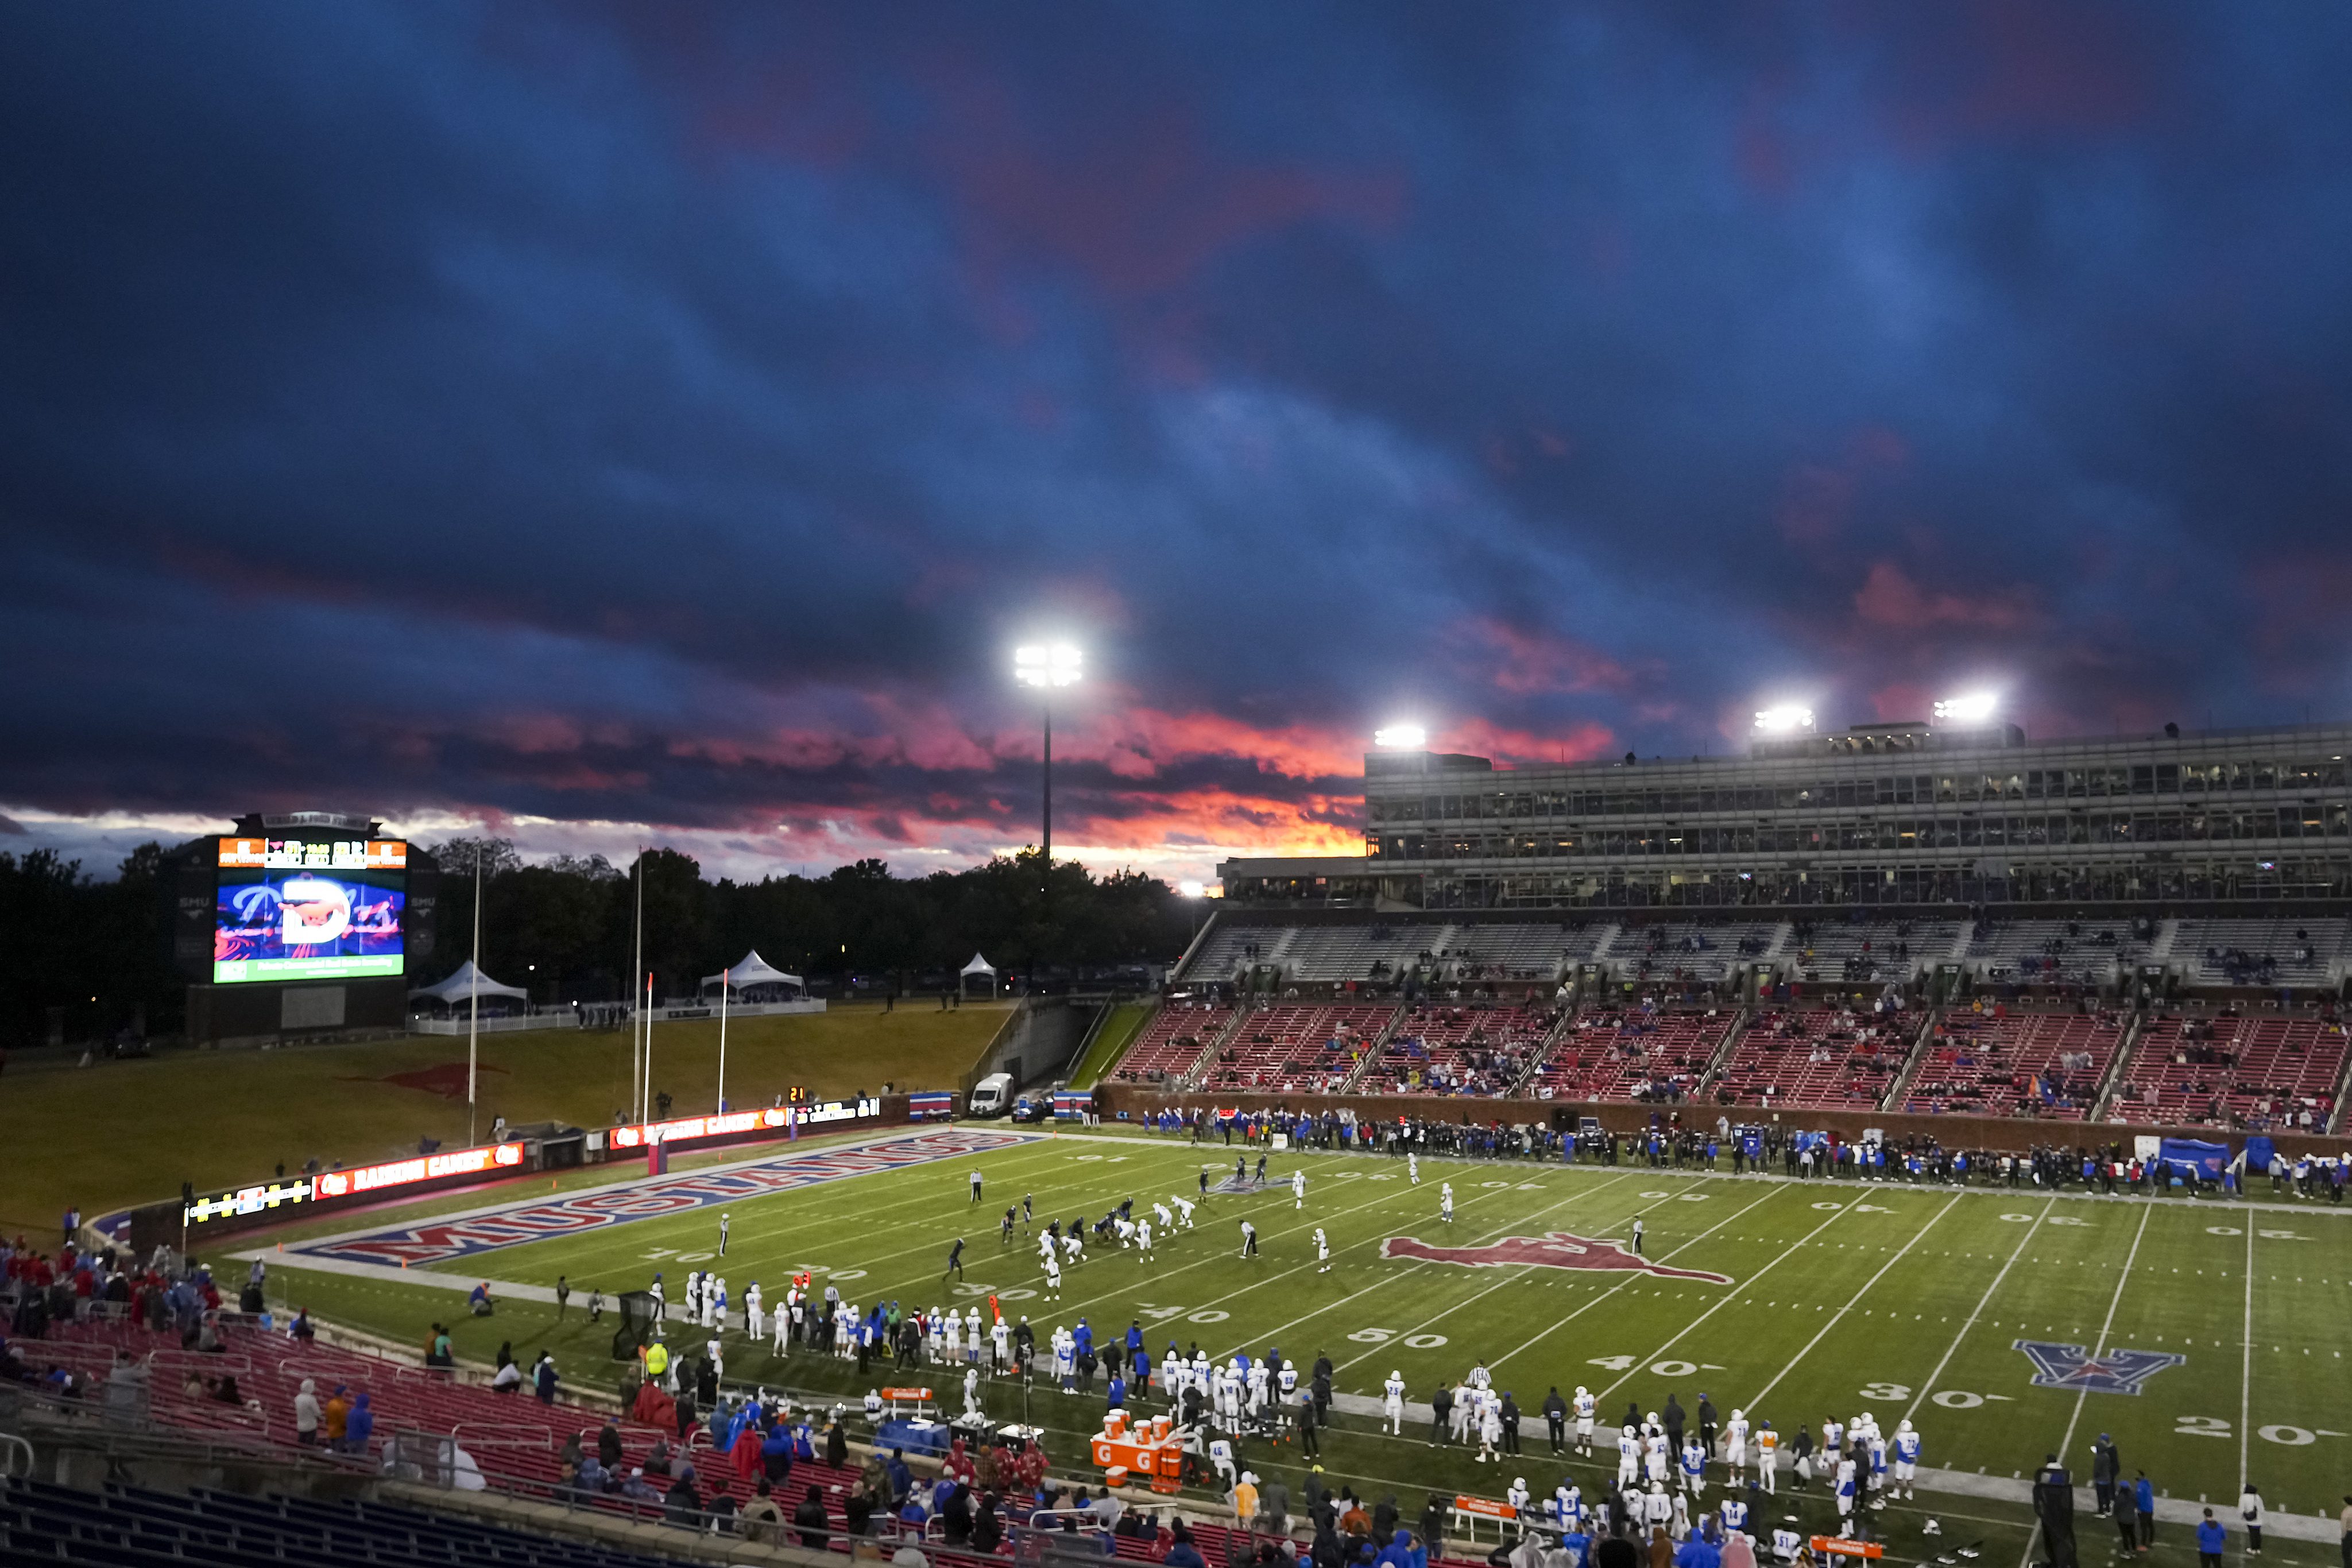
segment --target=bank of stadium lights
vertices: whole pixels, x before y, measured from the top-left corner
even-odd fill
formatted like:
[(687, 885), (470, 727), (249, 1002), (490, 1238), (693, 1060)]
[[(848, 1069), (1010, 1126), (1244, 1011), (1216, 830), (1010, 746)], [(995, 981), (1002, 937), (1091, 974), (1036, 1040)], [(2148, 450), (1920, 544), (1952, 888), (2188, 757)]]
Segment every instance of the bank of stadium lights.
[(1377, 729), (1373, 737), (1376, 746), (1383, 749), (1413, 750), (1423, 748), (1426, 743), (1426, 732), (1423, 727), (1415, 725), (1394, 725)]
[(1014, 656), (1016, 679), (1028, 685), (1051, 689), (1075, 685), (1080, 677), (1082, 656), (1077, 649), (1066, 643), (1026, 646), (1017, 649)]
[(1793, 706), (1783, 706), (1759, 711), (1754, 716), (1754, 728), (1769, 734), (1785, 734), (1813, 729), (1815, 721), (1812, 710)]
[(1999, 698), (1996, 693), (1978, 693), (1936, 701), (1933, 706), (1933, 717), (1937, 722), (1956, 723), (1980, 723), (1992, 717), (1998, 707)]

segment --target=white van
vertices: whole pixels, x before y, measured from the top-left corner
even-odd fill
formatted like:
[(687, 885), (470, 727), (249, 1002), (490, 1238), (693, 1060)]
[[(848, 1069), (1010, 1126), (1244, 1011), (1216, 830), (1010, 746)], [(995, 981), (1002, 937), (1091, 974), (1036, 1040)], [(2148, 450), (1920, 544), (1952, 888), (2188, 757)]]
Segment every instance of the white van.
[(1010, 1108), (1014, 1084), (1011, 1073), (998, 1072), (984, 1077), (976, 1084), (970, 1096), (967, 1114), (976, 1117), (992, 1117), (1004, 1114)]

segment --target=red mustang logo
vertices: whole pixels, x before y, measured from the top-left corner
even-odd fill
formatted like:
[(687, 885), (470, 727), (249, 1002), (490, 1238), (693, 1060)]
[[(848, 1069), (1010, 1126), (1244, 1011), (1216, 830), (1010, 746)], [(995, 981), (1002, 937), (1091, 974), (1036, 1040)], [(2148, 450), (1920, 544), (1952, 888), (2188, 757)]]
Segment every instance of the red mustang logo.
[(1486, 1246), (1457, 1248), (1432, 1246), (1412, 1237), (1389, 1238), (1382, 1242), (1381, 1256), (1479, 1268), (1514, 1266), (1612, 1271), (1636, 1271), (1666, 1278), (1692, 1280), (1727, 1285), (1734, 1282), (1728, 1276), (1710, 1271), (1667, 1267), (1632, 1253), (1615, 1242), (1553, 1231), (1541, 1238), (1509, 1237)]

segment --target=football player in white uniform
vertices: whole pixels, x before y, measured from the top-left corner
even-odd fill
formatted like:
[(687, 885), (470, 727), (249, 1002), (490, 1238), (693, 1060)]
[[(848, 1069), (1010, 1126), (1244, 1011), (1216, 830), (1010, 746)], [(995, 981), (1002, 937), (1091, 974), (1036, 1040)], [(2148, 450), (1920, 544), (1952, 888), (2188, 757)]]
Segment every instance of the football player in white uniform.
[(1193, 1217), (1194, 1206), (1192, 1202), (1180, 1195), (1171, 1195), (1171, 1201), (1181, 1217), (1184, 1228), (1189, 1230), (1195, 1228)]
[(1619, 1456), (1616, 1484), (1618, 1490), (1623, 1491), (1634, 1485), (1642, 1446), (1634, 1427), (1628, 1425), (1621, 1428), (1617, 1442)]
[(1453, 1224), (1454, 1200), (1452, 1187), (1449, 1181), (1442, 1185), (1441, 1200), (1441, 1217), (1443, 1223)]
[(1576, 1447), (1578, 1451), (1589, 1458), (1593, 1455), (1592, 1440), (1597, 1401), (1585, 1386), (1578, 1385), (1572, 1405), (1576, 1424)]
[(1401, 1435), (1406, 1385), (1399, 1372), (1393, 1370), (1384, 1385), (1383, 1416), (1389, 1424), (1391, 1435)]
[(1750, 1428), (1742, 1410), (1735, 1408), (1731, 1413), (1723, 1432), (1725, 1457), (1729, 1471), (1730, 1484), (1736, 1489), (1742, 1483), (1746, 1464), (1747, 1448)]
[(1408, 1168), (1410, 1185), (1419, 1185), (1417, 1153), (1408, 1152)]
[(1303, 1169), (1294, 1171), (1291, 1184), (1294, 1195), (1296, 1209), (1303, 1209), (1307, 1183)]
[(1328, 1242), (1324, 1230), (1318, 1227), (1314, 1233), (1314, 1238), (1319, 1267), (1318, 1272), (1328, 1272), (1330, 1269)]
[(1921, 1450), (1920, 1439), (1909, 1420), (1899, 1421), (1893, 1445), (1895, 1466), (1895, 1488), (1906, 1500), (1916, 1498), (1915, 1485), (1916, 1471)]

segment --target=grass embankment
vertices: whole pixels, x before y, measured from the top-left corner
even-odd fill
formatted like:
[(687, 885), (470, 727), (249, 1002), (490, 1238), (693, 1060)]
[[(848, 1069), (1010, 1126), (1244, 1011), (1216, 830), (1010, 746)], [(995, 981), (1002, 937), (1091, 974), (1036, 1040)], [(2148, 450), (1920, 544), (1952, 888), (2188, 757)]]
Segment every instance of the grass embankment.
[[(391, 1042), (262, 1051), (173, 1051), (145, 1060), (6, 1074), (4, 1092), (14, 1121), (38, 1134), (19, 1139), (0, 1176), (0, 1225), (47, 1231), (69, 1204), (90, 1215), (174, 1195), (184, 1179), (205, 1191), (266, 1178), (281, 1160), (290, 1171), (312, 1157), (354, 1166), (415, 1154), (420, 1136), (461, 1147), (468, 1136), (464, 1038), (415, 1037)], [(764, 1104), (796, 1083), (826, 1099), (866, 1090), (955, 1087), (1003, 1021), (1010, 1004), (979, 1004), (950, 1011), (839, 1005), (824, 1014), (731, 1019), (728, 1029), (727, 1086), (734, 1104)], [(486, 1139), (494, 1118), (604, 1126), (630, 1097), (631, 1032), (557, 1030), (485, 1037), (479, 1041), (477, 1132)], [(719, 1079), (717, 1021), (656, 1023), (653, 1032), (654, 1086), (673, 1095), (675, 1115), (714, 1109)]]
[(1133, 1041), (1152, 1013), (1155, 1004), (1148, 1000), (1117, 1004), (1071, 1078), (1070, 1086), (1074, 1089), (1092, 1089)]

